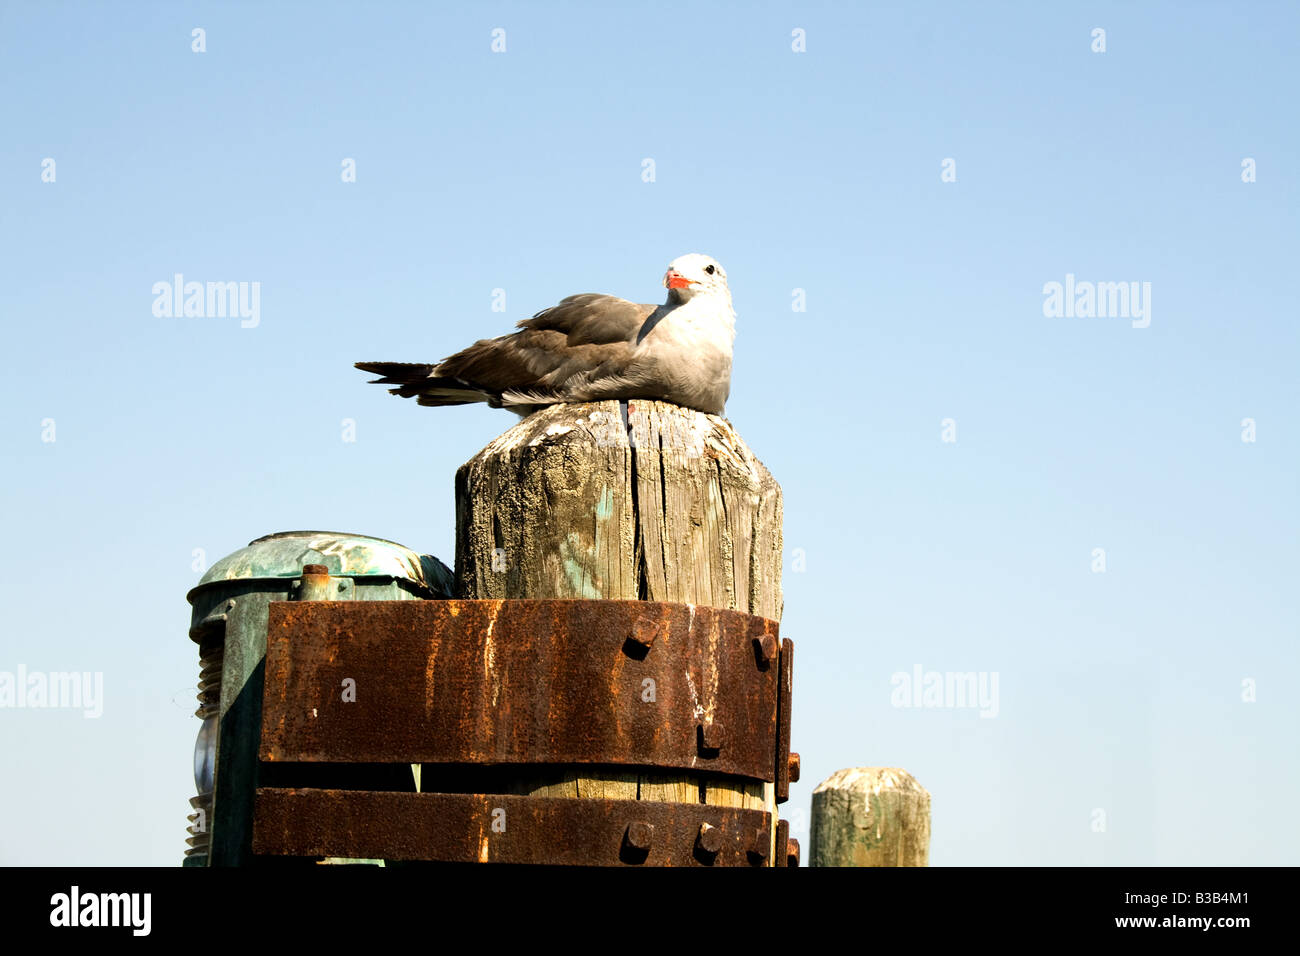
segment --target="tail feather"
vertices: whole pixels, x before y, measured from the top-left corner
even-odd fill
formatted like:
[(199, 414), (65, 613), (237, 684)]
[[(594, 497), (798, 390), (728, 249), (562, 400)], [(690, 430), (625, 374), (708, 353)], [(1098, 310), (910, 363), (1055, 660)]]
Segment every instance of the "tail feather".
[(419, 363), (379, 362), (357, 362), (354, 367), (381, 376), (370, 381), (371, 384), (397, 385), (388, 392), (405, 398), (416, 397), (420, 406), (446, 406), (470, 404), (480, 402), (492, 403), (495, 397), (459, 379), (435, 375), (435, 365)]

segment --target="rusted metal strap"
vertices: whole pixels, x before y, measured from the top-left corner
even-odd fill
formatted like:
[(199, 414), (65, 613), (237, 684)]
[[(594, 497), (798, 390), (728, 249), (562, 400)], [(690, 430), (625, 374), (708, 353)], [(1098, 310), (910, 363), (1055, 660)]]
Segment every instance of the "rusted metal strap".
[(793, 643), (787, 639), (782, 641), (779, 655), (778, 714), (778, 734), (775, 765), (776, 801), (780, 803), (789, 800), (789, 789), (794, 770), (794, 780), (798, 780), (797, 763), (798, 755), (790, 755), (793, 664)]
[(556, 600), (450, 601), (272, 603), (269, 614), (261, 760), (295, 762), (618, 765), (707, 771), (771, 782), (776, 780), (788, 749), (788, 704), (784, 715), (784, 746), (778, 761), (778, 624), (773, 621), (728, 610), (661, 602)]
[[(696, 804), (627, 800), (541, 798), (515, 795), (405, 793), (366, 791), (260, 788), (256, 793), (253, 852), (262, 855), (528, 864), (682, 866), (765, 866), (769, 852), (771, 817), (763, 811)], [(786, 842), (778, 842), (778, 863), (786, 863)]]
[(798, 840), (789, 836), (789, 821), (784, 819), (779, 821), (777, 829), (776, 840), (777, 855), (774, 865), (788, 867), (798, 867), (800, 860), (800, 848)]

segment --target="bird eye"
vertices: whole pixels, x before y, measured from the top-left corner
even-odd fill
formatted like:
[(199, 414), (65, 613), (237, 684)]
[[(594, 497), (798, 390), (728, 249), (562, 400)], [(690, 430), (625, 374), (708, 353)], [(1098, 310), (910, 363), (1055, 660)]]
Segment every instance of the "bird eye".
[(711, 275), (715, 273), (715, 267), (712, 265), (710, 265), (705, 267), (705, 272)]

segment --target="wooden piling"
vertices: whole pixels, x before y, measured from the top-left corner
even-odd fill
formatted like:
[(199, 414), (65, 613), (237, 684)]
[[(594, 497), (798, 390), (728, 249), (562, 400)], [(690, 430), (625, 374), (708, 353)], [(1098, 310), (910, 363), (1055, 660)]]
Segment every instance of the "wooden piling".
[[(473, 599), (544, 598), (633, 599), (681, 602), (736, 610), (777, 620), (781, 617), (782, 500), (780, 486), (725, 419), (657, 401), (553, 405), (522, 420), (459, 469), (456, 478), (457, 524), (456, 581), (458, 597)], [(681, 773), (636, 774), (581, 767), (512, 782), (510, 792), (535, 795), (709, 803), (775, 811), (773, 786)]]
[(896, 768), (848, 768), (836, 772), (814, 790), (812, 800), (809, 866), (861, 866), (868, 867), (927, 866), (930, 837), (930, 795), (909, 772)]

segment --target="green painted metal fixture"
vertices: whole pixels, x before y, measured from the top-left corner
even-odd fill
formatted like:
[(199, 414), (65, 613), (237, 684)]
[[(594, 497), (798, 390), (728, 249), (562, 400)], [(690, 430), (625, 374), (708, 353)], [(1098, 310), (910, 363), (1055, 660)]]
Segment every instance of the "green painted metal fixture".
[(192, 798), (186, 866), (242, 865), (251, 861), (252, 794), (273, 770), (258, 763), (268, 608), (272, 602), (309, 600), (374, 601), (446, 599), (453, 597), (453, 573), (432, 555), (420, 555), (394, 542), (360, 535), (319, 531), (294, 531), (264, 536), (213, 564), (186, 597), (193, 608), (190, 635), (200, 650), (199, 717), (203, 720), (195, 750), (196, 797)]

